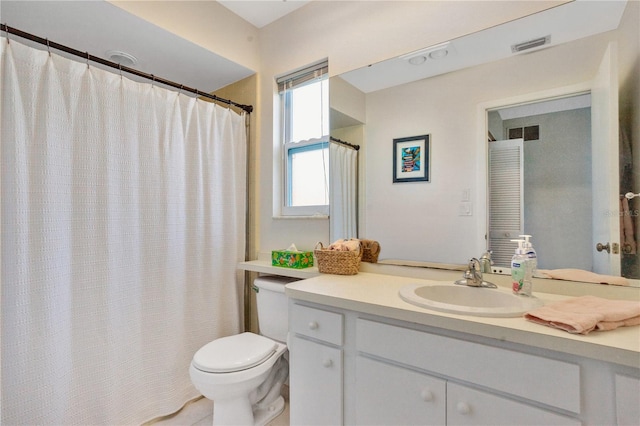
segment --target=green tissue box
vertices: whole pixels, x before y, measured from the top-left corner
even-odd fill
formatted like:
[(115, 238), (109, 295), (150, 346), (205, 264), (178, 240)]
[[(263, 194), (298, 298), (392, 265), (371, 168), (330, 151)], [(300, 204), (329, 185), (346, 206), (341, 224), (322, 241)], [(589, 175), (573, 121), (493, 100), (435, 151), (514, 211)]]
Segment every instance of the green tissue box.
[(272, 265), (275, 266), (289, 268), (302, 269), (314, 266), (313, 252), (307, 251), (274, 250), (272, 252)]

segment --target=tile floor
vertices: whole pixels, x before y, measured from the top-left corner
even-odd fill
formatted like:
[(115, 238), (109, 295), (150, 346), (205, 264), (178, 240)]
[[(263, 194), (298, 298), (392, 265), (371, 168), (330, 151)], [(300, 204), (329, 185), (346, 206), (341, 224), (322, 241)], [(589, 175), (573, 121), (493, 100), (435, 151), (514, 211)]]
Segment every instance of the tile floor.
[[(211, 426), (213, 421), (213, 402), (205, 398), (188, 403), (181, 411), (169, 417), (153, 422), (151, 426)], [(267, 426), (289, 426), (289, 415), (288, 390), (285, 385), (283, 392), (286, 404), (283, 413), (270, 422)]]

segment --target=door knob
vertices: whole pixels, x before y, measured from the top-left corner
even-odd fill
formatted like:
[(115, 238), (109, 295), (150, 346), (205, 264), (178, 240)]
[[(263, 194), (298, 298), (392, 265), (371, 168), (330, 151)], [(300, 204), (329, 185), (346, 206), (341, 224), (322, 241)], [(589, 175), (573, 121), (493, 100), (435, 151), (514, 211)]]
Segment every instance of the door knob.
[(598, 252), (602, 252), (604, 250), (608, 253), (610, 253), (610, 244), (608, 243), (606, 243), (606, 245), (601, 243), (597, 243), (596, 248), (596, 249)]

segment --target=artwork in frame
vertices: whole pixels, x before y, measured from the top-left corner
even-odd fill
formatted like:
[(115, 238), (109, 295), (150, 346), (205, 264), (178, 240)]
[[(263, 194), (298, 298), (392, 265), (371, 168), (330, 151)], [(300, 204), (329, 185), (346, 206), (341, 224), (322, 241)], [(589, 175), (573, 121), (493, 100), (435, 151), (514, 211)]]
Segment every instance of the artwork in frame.
[(416, 136), (393, 139), (393, 183), (405, 182), (430, 181), (430, 135), (422, 135)]

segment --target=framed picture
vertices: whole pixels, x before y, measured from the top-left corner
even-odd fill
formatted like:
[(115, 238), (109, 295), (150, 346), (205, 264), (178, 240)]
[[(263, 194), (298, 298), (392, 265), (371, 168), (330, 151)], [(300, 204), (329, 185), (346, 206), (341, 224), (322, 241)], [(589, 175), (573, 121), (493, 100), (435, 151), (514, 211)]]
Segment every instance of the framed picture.
[(403, 182), (430, 181), (429, 175), (430, 165), (430, 135), (421, 135), (412, 137), (398, 138), (393, 140), (393, 182)]

